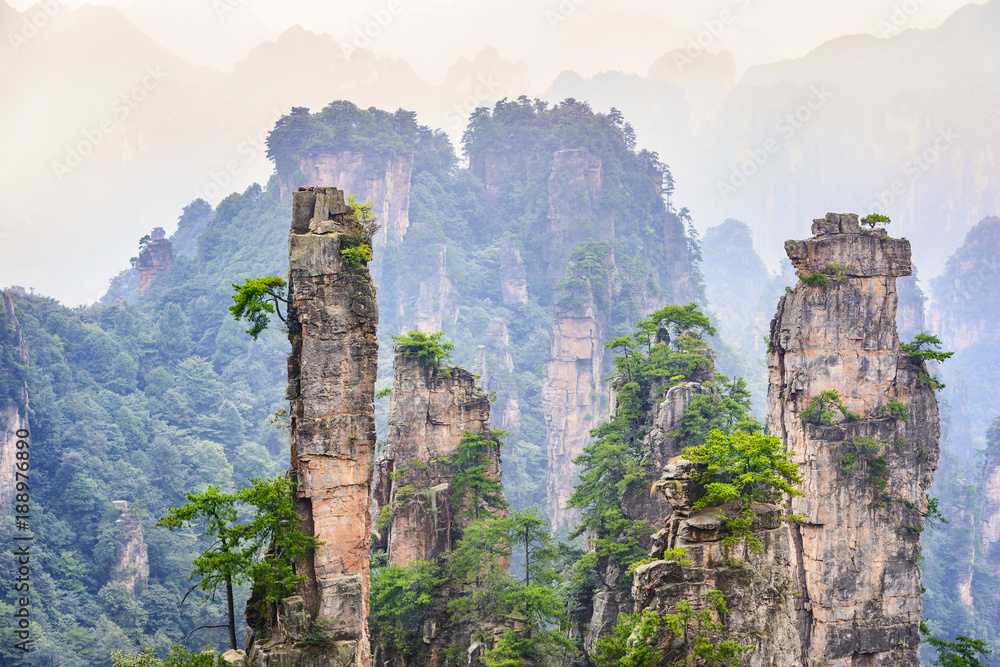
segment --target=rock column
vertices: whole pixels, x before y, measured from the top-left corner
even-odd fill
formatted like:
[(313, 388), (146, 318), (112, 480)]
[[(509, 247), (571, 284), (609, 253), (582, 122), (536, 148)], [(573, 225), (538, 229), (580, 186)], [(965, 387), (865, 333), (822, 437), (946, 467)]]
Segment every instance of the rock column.
[[(896, 330), (896, 277), (911, 275), (909, 241), (889, 238), (884, 229), (861, 231), (856, 214), (830, 214), (813, 223), (811, 239), (786, 242), (785, 247), (802, 281), (780, 301), (769, 332), (769, 376), (766, 424), (770, 432), (781, 437), (800, 467), (805, 495), (793, 500), (792, 511), (805, 517), (792, 531), (798, 593), (796, 603), (803, 664), (916, 666), (921, 614), (919, 558), (922, 514), (940, 450), (937, 402), (922, 361), (901, 353)], [(827, 390), (836, 391), (841, 399), (818, 406), (814, 400)], [(890, 402), (902, 405), (909, 417), (890, 408)]]
[(367, 628), (371, 523), (370, 496), (376, 438), (374, 418), (374, 384), (376, 379), (378, 307), (367, 264), (349, 265), (340, 251), (356, 243), (360, 229), (348, 218), (342, 190), (301, 187), (293, 196), (293, 220), (289, 243), (290, 272), (288, 329), (292, 347), (288, 369), (291, 406), (291, 462), (304, 523), (322, 542), (309, 561), (304, 584), (305, 605), (317, 626), (332, 642), (310, 665), (371, 665)]

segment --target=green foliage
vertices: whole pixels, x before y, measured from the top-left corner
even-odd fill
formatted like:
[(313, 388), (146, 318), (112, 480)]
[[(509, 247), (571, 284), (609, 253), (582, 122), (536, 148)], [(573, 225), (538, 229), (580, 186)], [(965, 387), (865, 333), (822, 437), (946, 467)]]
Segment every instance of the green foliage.
[(882, 214), (873, 213), (863, 217), (860, 221), (861, 224), (867, 225), (873, 230), (877, 224), (890, 224), (891, 221), (889, 217)]
[(341, 255), (344, 259), (346, 265), (350, 267), (355, 267), (364, 265), (373, 260), (371, 246), (367, 244), (360, 244), (358, 245), (345, 248), (340, 251)]
[(820, 395), (812, 398), (807, 406), (800, 414), (803, 421), (828, 425), (832, 425), (834, 417), (838, 411), (848, 420), (860, 419), (860, 415), (851, 412), (846, 408), (838, 391), (834, 390), (823, 390)]
[(801, 495), (802, 491), (795, 487), (801, 480), (797, 467), (790, 459), (791, 454), (781, 443), (779, 438), (761, 433), (734, 432), (726, 435), (717, 430), (710, 433), (704, 445), (686, 449), (682, 456), (704, 465), (704, 470), (698, 474), (697, 481), (705, 488), (705, 495), (694, 504), (695, 509), (722, 505), (738, 500), (738, 514), (724, 523), (732, 534), (723, 541), (729, 547), (741, 542), (758, 554), (762, 547), (752, 531), (753, 503), (772, 503), (780, 501), (784, 496)]
[(235, 320), (245, 319), (251, 326), (245, 331), (255, 340), (268, 327), (270, 314), (276, 314), (281, 321), (286, 322), (280, 311), (279, 302), (287, 305), (288, 301), (285, 296), (286, 281), (278, 276), (266, 276), (255, 279), (248, 279), (242, 284), (233, 283), (232, 286), (236, 293), (232, 297), (235, 303), (228, 308)]
[(889, 401), (878, 411), (882, 413), (888, 412), (891, 416), (899, 421), (904, 422), (908, 421), (910, 415), (908, 410), (903, 402), (895, 401)]
[(741, 645), (737, 642), (725, 638), (724, 626), (728, 611), (727, 605), (721, 591), (711, 588), (702, 596), (698, 610), (690, 601), (683, 600), (677, 603), (674, 613), (663, 614), (662, 621), (672, 635), (682, 641), (683, 659), (677, 664), (686, 665), (702, 664), (735, 667), (741, 664), (743, 655), (754, 648), (753, 645)]
[(436, 563), (417, 559), (406, 566), (395, 565), (383, 568), (374, 573), (371, 582), (369, 626), (375, 643), (393, 647), (409, 660), (417, 658), (425, 650), (422, 638), (422, 627), (434, 608), (435, 596), (440, 595), (440, 589), (447, 581)]
[(449, 501), (457, 511), (456, 517), (473, 517), (478, 520), (487, 510), (506, 507), (502, 482), (487, 475), (486, 470), (491, 461), (486, 457), (492, 449), (501, 447), (499, 442), (483, 435), (469, 431), (465, 431), (453, 455), (453, 462), (455, 469)]
[(445, 363), (449, 361), (451, 351), (455, 348), (451, 342), (442, 342), (443, 332), (438, 332), (427, 334), (415, 329), (404, 335), (391, 336), (403, 357), (416, 357), (427, 370), (436, 371)]
[(112, 651), (111, 658), (113, 667), (224, 667), (227, 663), (214, 651), (207, 650), (200, 653), (192, 653), (175, 643), (170, 649), (169, 654), (165, 660), (156, 659), (152, 648), (146, 648), (141, 653), (133, 655), (125, 654), (120, 650)]
[(850, 441), (843, 443), (848, 452), (840, 457), (842, 470), (849, 475), (855, 468), (860, 468), (865, 471), (869, 482), (880, 492), (886, 489), (888, 482), (888, 465), (887, 444), (877, 442), (874, 437), (857, 435)]
[(654, 611), (643, 610), (628, 614), (619, 615), (612, 633), (599, 638), (595, 646), (593, 660), (596, 667), (649, 667), (662, 656), (654, 650), (657, 634), (661, 619)]
[[(989, 660), (988, 656), (992, 653), (988, 643), (983, 640), (973, 639), (963, 635), (957, 635), (953, 641), (948, 641), (932, 635), (926, 623), (922, 621), (920, 627), (921, 634), (925, 637), (925, 641), (937, 651), (937, 657), (933, 665), (940, 667), (987, 667)], [(986, 662), (980, 661), (981, 656)]]
[(814, 272), (806, 276), (801, 278), (801, 281), (807, 285), (813, 286), (826, 287), (828, 286), (827, 276), (823, 273), (819, 272)]
[(954, 352), (944, 352), (940, 351), (941, 341), (935, 336), (925, 333), (921, 333), (916, 335), (913, 341), (901, 345), (902, 352), (913, 357), (917, 357), (924, 361), (931, 360), (941, 362), (948, 359), (954, 355)]

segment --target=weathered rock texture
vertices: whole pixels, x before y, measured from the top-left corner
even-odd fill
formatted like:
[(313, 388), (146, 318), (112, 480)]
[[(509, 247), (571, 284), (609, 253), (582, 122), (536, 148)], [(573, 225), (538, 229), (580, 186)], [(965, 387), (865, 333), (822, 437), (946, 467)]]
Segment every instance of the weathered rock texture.
[(147, 587), (150, 572), (147, 546), (144, 540), (144, 533), (138, 512), (129, 509), (127, 501), (113, 501), (113, 504), (123, 510), (121, 516), (115, 521), (115, 559), (112, 564), (109, 581), (116, 583), (125, 583), (137, 599)]
[[(978, 534), (983, 561), (983, 568), (991, 574), (994, 581), (1000, 580), (1000, 424), (995, 423), (988, 434), (988, 440), (981, 492), (982, 500), (979, 518)], [(992, 617), (988, 620), (994, 624), (1000, 623), (1000, 604), (994, 608), (986, 611)], [(972, 591), (970, 585), (968, 590), (963, 591), (963, 600), (967, 605), (971, 603)], [(987, 600), (994, 595), (996, 591), (978, 590), (975, 595), (984, 594)]]
[[(793, 543), (788, 526), (781, 519), (781, 509), (771, 505), (755, 505), (753, 531), (761, 546), (761, 552), (740, 551), (741, 564), (733, 566), (733, 550), (722, 545), (726, 533), (720, 513), (731, 513), (738, 508), (715, 507), (693, 512), (692, 505), (705, 492), (692, 479), (698, 469), (695, 463), (676, 458), (665, 467), (660, 489), (674, 511), (666, 520), (664, 529), (655, 535), (652, 557), (662, 559), (667, 549), (684, 548), (687, 563), (659, 560), (636, 568), (632, 592), (636, 609), (655, 611), (661, 615), (675, 613), (678, 602), (688, 601), (695, 610), (711, 609), (704, 596), (709, 589), (721, 590), (729, 611), (723, 620), (723, 638), (754, 647), (739, 663), (748, 667), (790, 667), (802, 664), (793, 598), (795, 573)], [(662, 623), (657, 636), (656, 648), (660, 655), (653, 666), (666, 667), (691, 656), (691, 646), (673, 636)]]
[[(23, 381), (14, 385), (11, 391), (12, 395), (4, 400), (0, 400), (0, 458), (0, 514), (8, 514), (12, 510), (15, 491), (15, 469), (17, 446), (19, 440), (30, 443), (30, 437), (24, 436), (31, 433), (27, 414), (28, 404), (28, 396), (27, 387)], [(22, 366), (22, 368), (0, 367), (0, 373), (9, 378), (16, 378), (28, 363), (28, 353), (10, 296), (5, 290), (2, 294), (3, 302), (3, 310), (0, 314), (0, 345), (7, 349), (3, 350), (5, 356), (9, 356), (15, 366)]]
[(596, 307), (592, 300), (579, 310), (558, 309), (554, 318), (550, 357), (543, 370), (542, 402), (545, 415), (548, 458), (547, 490), (549, 519), (555, 532), (566, 531), (578, 513), (565, 508), (576, 482), (576, 467), (572, 462), (590, 442), (589, 432), (608, 417), (607, 384), (603, 380), (604, 336)]
[[(793, 499), (792, 511), (806, 518), (792, 529), (799, 596), (796, 600), (803, 664), (916, 666), (920, 616), (919, 529), (939, 450), (938, 408), (933, 390), (919, 377), (928, 371), (921, 362), (901, 353), (896, 330), (896, 277), (910, 275), (910, 246), (906, 240), (886, 238), (884, 230), (861, 231), (855, 214), (830, 215), (813, 223), (813, 239), (786, 242), (786, 250), (802, 278), (817, 272), (827, 272), (827, 286), (800, 284), (781, 299), (771, 325), (766, 426), (793, 452), (803, 478), (804, 496)], [(849, 416), (834, 408), (828, 424), (818, 417), (802, 418), (811, 400), (827, 389), (839, 392)], [(905, 404), (910, 420), (893, 419), (884, 409), (891, 400)], [(858, 443), (872, 443), (869, 455), (857, 454)], [(878, 472), (878, 456), (885, 456), (886, 473)], [(855, 455), (853, 468), (841, 457)]]
[[(455, 456), (464, 434), (470, 431), (492, 442), (486, 455), (485, 473), (494, 480), (501, 481), (500, 446), (491, 433), (489, 401), (470, 372), (460, 367), (427, 368), (417, 358), (405, 356), (398, 348), (394, 360), (394, 380), (387, 436), (383, 452), (378, 460), (374, 494), (376, 514), (391, 506), (391, 518), (385, 534), (379, 535), (380, 545), (386, 548), (390, 565), (406, 565), (416, 560), (434, 560), (451, 551), (471, 518), (457, 516), (467, 508), (454, 498)], [(441, 616), (424, 624), (424, 640), (429, 650), (426, 665), (438, 665), (443, 658), (441, 652), (452, 643), (444, 610)], [(391, 649), (376, 656), (376, 664), (403, 667), (408, 663)], [(495, 516), (506, 516), (506, 509), (490, 510)]]
[[(289, 357), (287, 397), (291, 400), (291, 473), (296, 484), (303, 525), (323, 542), (305, 563), (301, 600), (286, 601), (286, 613), (298, 617), (307, 612), (309, 620), (295, 625), (303, 631), (319, 630), (330, 640), (328, 648), (303, 648), (292, 646), (271, 652), (269, 665), (371, 665), (367, 627), (371, 522), (370, 510), (375, 441), (374, 393), (377, 365), (377, 301), (367, 265), (347, 266), (340, 251), (358, 242), (359, 227), (347, 218), (343, 192), (331, 187), (302, 188), (294, 195), (292, 230), (288, 240), (290, 264), (288, 326), (293, 351)], [(247, 646), (249, 655), (263, 655), (255, 646)], [(289, 633), (293, 642), (303, 636)]]
[(496, 416), (493, 421), (501, 430), (512, 431), (519, 428), (521, 415), (519, 398), (513, 382), (514, 363), (509, 347), (510, 342), (507, 327), (501, 318), (493, 318), (487, 328), (483, 342), (479, 347), (472, 371), (480, 376), (480, 385), (488, 392), (496, 392), (497, 398), (491, 411)]
[(380, 227), (374, 238), (373, 251), (376, 258), (372, 263), (372, 274), (376, 281), (381, 273), (381, 251), (389, 238), (398, 243), (402, 240), (409, 226), (409, 194), (414, 154), (404, 154), (390, 157), (373, 155), (358, 151), (344, 151), (335, 153), (322, 153), (300, 158), (299, 174), (278, 173), (282, 199), (302, 183), (336, 183), (348, 195), (355, 195), (359, 201), (372, 201), (372, 208)]
[(151, 239), (140, 253), (135, 264), (135, 269), (138, 274), (138, 288), (140, 296), (146, 295), (157, 277), (170, 270), (174, 261), (171, 241), (165, 238), (165, 230), (161, 227), (155, 227), (151, 234)]

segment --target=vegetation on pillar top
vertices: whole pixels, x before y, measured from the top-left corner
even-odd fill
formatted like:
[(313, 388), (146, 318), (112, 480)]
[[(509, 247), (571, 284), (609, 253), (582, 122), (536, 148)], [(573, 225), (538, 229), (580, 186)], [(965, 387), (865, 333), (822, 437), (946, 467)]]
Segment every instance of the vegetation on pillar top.
[(450, 360), (450, 353), (455, 348), (451, 342), (442, 342), (443, 332), (436, 332), (427, 334), (415, 329), (404, 335), (393, 335), (392, 337), (400, 355), (406, 358), (416, 358), (424, 368), (432, 372), (437, 370)]
[(902, 352), (913, 357), (917, 357), (924, 361), (931, 360), (941, 362), (948, 359), (954, 355), (954, 352), (945, 352), (939, 351), (942, 343), (936, 336), (924, 333), (921, 333), (916, 335), (913, 341), (901, 345)]
[(889, 217), (881, 214), (873, 213), (866, 216), (860, 220), (860, 224), (868, 225), (870, 229), (874, 229), (879, 224), (890, 224), (891, 221)]

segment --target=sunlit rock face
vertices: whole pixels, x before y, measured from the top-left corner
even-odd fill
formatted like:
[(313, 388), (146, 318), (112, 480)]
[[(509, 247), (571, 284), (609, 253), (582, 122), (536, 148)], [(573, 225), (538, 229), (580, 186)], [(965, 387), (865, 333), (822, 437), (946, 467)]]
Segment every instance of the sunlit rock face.
[[(798, 595), (795, 600), (803, 664), (850, 665), (916, 665), (921, 611), (919, 567), (921, 515), (936, 466), (939, 448), (938, 406), (923, 362), (901, 353), (896, 328), (896, 278), (911, 275), (909, 241), (889, 238), (882, 229), (862, 230), (854, 214), (831, 214), (813, 223), (811, 239), (786, 242), (786, 250), (802, 281), (780, 301), (770, 329), (769, 378), (766, 425), (793, 452), (803, 478), (804, 496), (793, 499), (792, 511), (806, 518), (791, 529)], [(807, 408), (826, 390), (838, 391), (844, 410), (828, 404), (826, 416)], [(888, 411), (889, 402), (899, 402), (909, 414), (907, 420)]]
[(162, 227), (158, 227), (153, 230), (149, 241), (140, 253), (135, 263), (135, 269), (138, 274), (138, 289), (140, 296), (146, 296), (156, 278), (170, 270), (174, 262), (174, 258), (171, 241), (165, 238), (165, 232)]
[[(302, 595), (284, 600), (282, 606), (285, 619), (306, 619), (292, 624), (298, 631), (284, 647), (250, 643), (247, 650), (252, 664), (371, 665), (367, 620), (370, 582), (371, 494), (376, 438), (374, 418), (374, 384), (376, 379), (378, 310), (375, 291), (366, 263), (350, 265), (340, 252), (356, 241), (357, 227), (348, 219), (343, 192), (331, 187), (303, 187), (294, 193), (292, 229), (289, 238), (288, 330), (293, 352), (289, 355), (287, 397), (291, 402), (291, 472), (305, 529), (317, 535), (321, 543), (303, 565)], [(304, 646), (296, 641), (317, 629), (325, 634), (324, 647)]]

